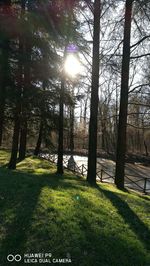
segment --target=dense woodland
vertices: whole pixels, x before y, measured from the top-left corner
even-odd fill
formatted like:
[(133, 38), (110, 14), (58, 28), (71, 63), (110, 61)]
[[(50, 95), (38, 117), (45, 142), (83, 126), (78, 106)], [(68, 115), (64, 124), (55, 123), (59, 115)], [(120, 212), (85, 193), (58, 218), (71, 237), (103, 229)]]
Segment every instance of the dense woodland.
[[(63, 0), (59, 1), (47, 0), (24, 0), (20, 1), (0, 0), (0, 143), (1, 147), (11, 149), (11, 158), (8, 166), (11, 170), (16, 168), (17, 159), (24, 160), (27, 150), (32, 150), (36, 156), (42, 150), (46, 149), (52, 153), (59, 150), (58, 172), (62, 172), (62, 157), (64, 151), (88, 153), (88, 181), (96, 183), (96, 160), (97, 154), (105, 153), (114, 155), (116, 159), (116, 183), (118, 187), (123, 188), (125, 156), (131, 154), (149, 157), (150, 150), (150, 37), (150, 5), (149, 0), (105, 0)], [(81, 70), (74, 79), (64, 71), (64, 62), (68, 54), (74, 54), (80, 62)]]

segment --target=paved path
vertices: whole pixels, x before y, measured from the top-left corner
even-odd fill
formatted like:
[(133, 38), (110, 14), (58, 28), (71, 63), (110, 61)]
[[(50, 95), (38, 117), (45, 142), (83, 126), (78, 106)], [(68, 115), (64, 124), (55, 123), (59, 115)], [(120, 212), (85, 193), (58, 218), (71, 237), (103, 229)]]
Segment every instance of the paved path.
[[(130, 187), (128, 188), (133, 188), (139, 190), (140, 190), (139, 186), (140, 186), (142, 191), (144, 188), (144, 186), (145, 178), (150, 178), (150, 171), (150, 166), (143, 166), (142, 164), (136, 163), (132, 164), (130, 163), (126, 163), (125, 172), (125, 173), (127, 177), (125, 179), (126, 186)], [(99, 158), (97, 160), (97, 169), (100, 170), (101, 168), (102, 167), (106, 172), (112, 176), (116, 175), (115, 174), (115, 162), (111, 160)], [(87, 157), (79, 156), (74, 156), (74, 159), (78, 166), (81, 166), (83, 163), (87, 169)], [(104, 180), (108, 182), (113, 182), (113, 178), (111, 179), (110, 177), (108, 180), (108, 175), (104, 174), (103, 177)], [(150, 179), (146, 181), (146, 189), (149, 190), (150, 190)], [(130, 182), (130, 179), (136, 183)]]
[[(125, 180), (125, 184), (130, 188), (136, 189), (142, 191), (144, 187), (145, 178), (149, 178), (146, 183), (146, 189), (150, 191), (150, 166), (143, 166), (142, 164), (136, 163), (130, 164), (132, 163), (126, 163), (125, 172), (126, 175)], [(107, 159), (99, 158), (97, 160), (97, 169), (100, 170), (101, 170), (101, 168), (109, 174), (114, 177), (115, 173), (115, 162), (111, 160)], [(75, 155), (73, 156), (76, 163), (79, 167), (82, 165), (84, 165), (87, 170), (87, 158), (88, 157)], [(113, 178), (109, 178), (108, 180), (108, 174), (107, 176), (104, 172), (103, 176), (103, 180), (109, 182), (114, 182)], [(70, 157), (71, 156), (65, 155), (64, 156), (64, 160), (67, 162)], [(49, 156), (48, 154), (44, 156)], [(141, 188), (141, 189), (138, 187), (139, 185)], [(136, 184), (132, 183), (135, 182), (136, 182)], [(85, 170), (85, 174), (86, 176), (86, 172)], [(134, 182), (130, 182), (130, 180), (132, 181)], [(57, 155), (54, 156), (57, 157)]]

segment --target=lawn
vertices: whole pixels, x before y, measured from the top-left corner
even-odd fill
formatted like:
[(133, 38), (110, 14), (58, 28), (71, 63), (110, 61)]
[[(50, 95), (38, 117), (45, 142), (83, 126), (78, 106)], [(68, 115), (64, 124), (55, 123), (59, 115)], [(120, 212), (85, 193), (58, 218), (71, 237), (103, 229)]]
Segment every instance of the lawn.
[[(7, 169), (7, 164), (9, 157), (8, 151), (0, 151), (0, 257), (0, 266), (13, 265), (31, 265), (51, 265), (60, 265), (87, 266), (150, 266), (150, 197), (130, 192), (124, 192), (117, 190), (113, 185), (100, 184), (94, 187), (90, 187), (84, 179), (66, 171), (63, 177), (55, 174), (56, 170), (54, 165), (44, 160), (32, 157), (28, 157), (23, 161), (17, 164), (17, 170), (13, 171)], [(32, 258), (32, 253), (51, 253), (52, 257), (46, 262), (40, 263), (27, 263), (28, 260), (23, 261), (24, 254), (29, 258), (28, 253)], [(20, 254), (23, 258), (19, 263), (7, 262), (7, 254)], [(56, 263), (58, 258), (62, 260), (64, 258), (65, 263)]]

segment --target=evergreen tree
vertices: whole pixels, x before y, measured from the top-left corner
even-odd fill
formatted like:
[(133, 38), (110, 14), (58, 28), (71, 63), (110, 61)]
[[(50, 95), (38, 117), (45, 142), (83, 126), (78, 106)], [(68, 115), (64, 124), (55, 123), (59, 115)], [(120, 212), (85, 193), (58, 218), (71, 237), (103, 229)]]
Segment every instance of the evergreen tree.
[(98, 99), (99, 79), (99, 56), (100, 36), (100, 12), (101, 14), (100, 5), (100, 0), (95, 0), (94, 5), (94, 16), (93, 37), (93, 43), (92, 74), (91, 97), (90, 117), (89, 130), (89, 140), (88, 161), (88, 169), (87, 178), (88, 182), (95, 184), (96, 182), (96, 172), (97, 152), (97, 123), (98, 105), (99, 97)]

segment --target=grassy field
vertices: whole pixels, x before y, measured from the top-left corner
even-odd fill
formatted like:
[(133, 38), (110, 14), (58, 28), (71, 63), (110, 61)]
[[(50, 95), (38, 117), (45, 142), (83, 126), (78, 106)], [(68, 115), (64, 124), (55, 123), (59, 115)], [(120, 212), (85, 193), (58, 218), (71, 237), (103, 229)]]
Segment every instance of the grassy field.
[[(85, 180), (68, 172), (62, 177), (55, 174), (56, 170), (55, 166), (46, 161), (31, 157), (17, 164), (17, 170), (11, 171), (7, 169), (7, 163), (10, 155), (4, 151), (0, 151), (0, 266), (13, 265), (25, 265), (22, 258), (21, 262), (8, 263), (6, 258), (8, 254), (21, 254), (23, 256), (28, 253), (52, 253), (51, 265), (95, 266), (150, 266), (150, 197), (132, 193), (119, 191), (112, 185), (101, 184), (94, 187), (90, 187)], [(56, 259), (68, 258), (72, 263), (62, 263), (58, 264)], [(50, 265), (50, 263), (42, 263), (30, 263), (27, 265)]]

